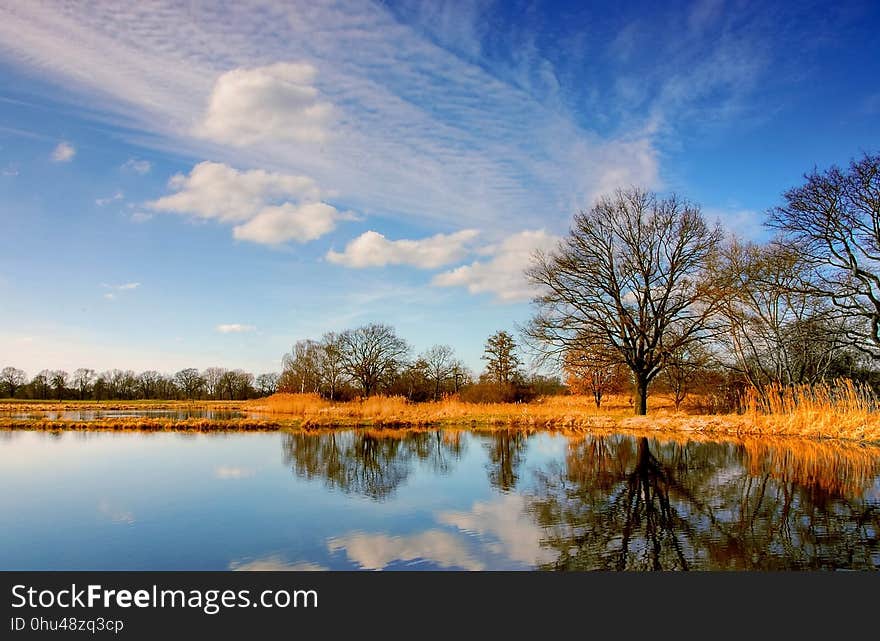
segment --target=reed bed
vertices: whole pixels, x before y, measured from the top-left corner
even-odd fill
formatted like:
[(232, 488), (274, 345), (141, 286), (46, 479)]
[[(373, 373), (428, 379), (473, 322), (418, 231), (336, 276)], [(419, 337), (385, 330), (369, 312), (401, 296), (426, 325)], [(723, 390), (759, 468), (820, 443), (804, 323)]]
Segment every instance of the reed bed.
[[(869, 388), (846, 381), (809, 387), (770, 388), (761, 393), (752, 390), (744, 396), (740, 413), (709, 415), (695, 413), (698, 405), (687, 405), (677, 412), (670, 398), (655, 393), (650, 400), (648, 416), (634, 417), (631, 399), (628, 395), (607, 396), (598, 410), (590, 396), (550, 396), (528, 403), (466, 403), (451, 397), (438, 402), (412, 403), (401, 397), (375, 397), (347, 402), (332, 402), (314, 394), (280, 394), (245, 402), (214, 401), (204, 402), (121, 402), (0, 404), (0, 429), (45, 429), (174, 430), (191, 431), (305, 429), (348, 427), (383, 429), (452, 426), (491, 430), (496, 429), (552, 430), (573, 434), (607, 429), (659, 433), (679, 432), (687, 435), (786, 436), (845, 439), (880, 442), (880, 405)], [(197, 408), (240, 411), (245, 418), (217, 419), (153, 417), (100, 418), (84, 421), (20, 416), (29, 412), (76, 410), (153, 409)]]
[(559, 396), (543, 398), (531, 403), (467, 403), (454, 399), (425, 403), (411, 403), (400, 397), (377, 397), (344, 403), (335, 403), (312, 394), (279, 394), (247, 403), (248, 409), (258, 414), (286, 416), (306, 427), (352, 426), (391, 427), (454, 425), (488, 428), (507, 428), (512, 427), (580, 432), (606, 428), (648, 431), (653, 433), (677, 431), (693, 434), (769, 435), (880, 441), (880, 413), (869, 389), (847, 382), (838, 385), (820, 385), (809, 388), (774, 388), (761, 396), (754, 392), (748, 393), (743, 402), (744, 412), (739, 414), (703, 415), (688, 413), (689, 405), (677, 413), (670, 398), (659, 395), (653, 396), (648, 416), (632, 416), (630, 397), (622, 395), (608, 397), (598, 410), (589, 396)]
[(785, 387), (773, 386), (761, 391), (749, 390), (744, 398), (745, 414), (762, 433), (875, 441), (880, 440), (880, 413), (876, 396), (868, 386), (847, 380), (809, 386)]

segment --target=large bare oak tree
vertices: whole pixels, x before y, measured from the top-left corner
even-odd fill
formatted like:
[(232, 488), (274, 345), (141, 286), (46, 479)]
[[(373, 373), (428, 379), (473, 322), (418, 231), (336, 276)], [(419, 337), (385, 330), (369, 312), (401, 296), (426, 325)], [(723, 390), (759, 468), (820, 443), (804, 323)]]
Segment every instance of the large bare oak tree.
[(633, 187), (599, 199), (590, 210), (576, 213), (569, 233), (552, 252), (537, 252), (526, 275), (542, 292), (534, 299), (538, 309), (526, 332), (550, 354), (561, 356), (572, 350), (611, 349), (631, 371), (636, 390), (635, 413), (646, 414), (649, 383), (662, 371), (668, 355), (695, 341), (703, 340), (716, 306), (717, 298), (706, 274), (706, 265), (713, 257), (722, 238), (720, 227), (709, 228), (696, 206), (673, 195), (662, 199), (650, 192)]

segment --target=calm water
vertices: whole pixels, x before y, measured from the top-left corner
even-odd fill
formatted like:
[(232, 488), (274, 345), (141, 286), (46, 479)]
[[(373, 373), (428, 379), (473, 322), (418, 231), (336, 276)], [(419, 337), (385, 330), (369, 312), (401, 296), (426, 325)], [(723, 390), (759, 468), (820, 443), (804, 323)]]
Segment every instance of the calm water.
[(455, 430), (417, 433), (395, 438), (351, 431), (315, 434), (182, 434), (0, 432), (0, 569), (675, 569), (877, 569), (880, 565), (880, 460), (875, 449), (811, 442), (673, 443), (617, 435), (574, 439), (546, 434), (478, 434)]
[(232, 410), (220, 410), (195, 406), (172, 409), (131, 409), (109, 410), (54, 410), (21, 412), (11, 411), (0, 411), (0, 418), (9, 418), (15, 420), (53, 420), (76, 421), (94, 421), (103, 419), (126, 418), (167, 418), (179, 420), (193, 419), (226, 420), (243, 418), (247, 415), (243, 412)]

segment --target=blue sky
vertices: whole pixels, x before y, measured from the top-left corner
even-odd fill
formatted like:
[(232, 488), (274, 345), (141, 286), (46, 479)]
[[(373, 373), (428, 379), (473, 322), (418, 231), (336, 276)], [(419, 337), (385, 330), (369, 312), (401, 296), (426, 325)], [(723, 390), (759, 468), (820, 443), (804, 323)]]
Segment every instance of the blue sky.
[(449, 343), (476, 370), (485, 336), (528, 320), (530, 291), (520, 276), (530, 253), (565, 233), (572, 213), (609, 189), (633, 184), (680, 193), (700, 203), (708, 217), (747, 238), (763, 239), (762, 213), (814, 166), (824, 167), (880, 147), (880, 8), (876, 2), (758, 3), (711, 1), (688, 3), (342, 2), (162, 4), (8, 3), (0, 8), (0, 362), (33, 372), (43, 368), (111, 367), (164, 370), (217, 365), (260, 372), (279, 370), (281, 355), (295, 340), (372, 321), (389, 322), (420, 351), (435, 343)]

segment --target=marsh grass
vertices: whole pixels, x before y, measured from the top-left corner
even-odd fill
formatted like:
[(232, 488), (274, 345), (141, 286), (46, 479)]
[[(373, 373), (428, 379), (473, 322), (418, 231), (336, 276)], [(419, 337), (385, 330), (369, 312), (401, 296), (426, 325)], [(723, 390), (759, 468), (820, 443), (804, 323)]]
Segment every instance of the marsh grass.
[[(606, 430), (628, 430), (655, 434), (678, 432), (692, 439), (702, 435), (763, 435), (880, 441), (880, 413), (877, 400), (868, 388), (845, 380), (838, 383), (796, 388), (768, 388), (762, 395), (752, 390), (743, 397), (741, 414), (701, 415), (699, 397), (676, 412), (671, 398), (657, 393), (651, 397), (648, 416), (634, 416), (631, 398), (626, 395), (607, 396), (598, 410), (590, 396), (557, 396), (541, 398), (529, 403), (470, 403), (451, 398), (436, 402), (412, 403), (401, 397), (375, 397), (347, 402), (332, 402), (313, 394), (280, 394), (245, 402), (217, 401), (192, 402), (178, 401), (79, 402), (49, 403), (0, 403), (0, 428), (57, 430), (68, 429), (215, 431), (241, 431), (351, 427), (382, 429), (433, 427), (464, 427), (475, 429), (553, 430), (573, 434)], [(192, 407), (243, 412), (245, 418), (219, 419), (148, 417), (101, 418), (93, 421), (73, 421), (32, 418), (14, 420), (15, 413), (67, 410), (179, 409)]]

